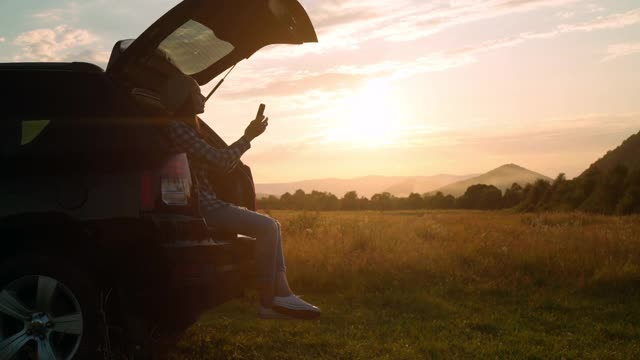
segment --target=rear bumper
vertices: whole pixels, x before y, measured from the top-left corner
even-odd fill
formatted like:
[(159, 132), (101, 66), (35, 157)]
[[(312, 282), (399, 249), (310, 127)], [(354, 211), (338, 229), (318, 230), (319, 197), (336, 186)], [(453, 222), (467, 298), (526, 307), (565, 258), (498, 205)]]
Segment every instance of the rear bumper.
[(249, 277), (253, 270), (254, 258), (254, 239), (245, 237), (240, 237), (231, 241), (218, 241), (211, 239), (200, 241), (177, 241), (162, 246), (170, 269), (169, 284), (170, 289), (181, 289), (187, 287), (210, 286), (217, 283), (217, 280), (238, 276)]
[(251, 283), (255, 273), (254, 250), (255, 239), (244, 237), (235, 237), (231, 239), (220, 240), (212, 237), (203, 219), (191, 217), (171, 216), (159, 216), (151, 218), (158, 235), (155, 242), (159, 245), (158, 254), (165, 270), (161, 276), (160, 286), (145, 302), (161, 302), (160, 309), (173, 328), (188, 326), (198, 319), (201, 313), (212, 307), (244, 295), (244, 291)]
[(245, 290), (254, 278), (255, 270), (253, 249), (254, 239), (246, 238), (240, 238), (231, 242), (218, 242), (211, 240), (197, 243), (189, 242), (178, 242), (164, 247), (170, 268), (167, 289), (167, 299), (172, 309), (180, 309), (180, 318), (190, 324), (205, 310), (233, 299), (243, 296)]
[(198, 217), (178, 216), (155, 215), (148, 218), (154, 223), (156, 237), (155, 241), (160, 247), (168, 269), (168, 285), (170, 289), (179, 289), (195, 286), (212, 286), (219, 277), (226, 278), (232, 276), (236, 273), (245, 274), (252, 266), (254, 258), (254, 239), (246, 237), (213, 234), (206, 225), (204, 219)]
[(208, 229), (205, 220), (201, 217), (197, 217), (178, 215), (162, 215), (154, 214), (152, 215), (145, 215), (145, 219), (153, 224), (153, 226), (156, 230), (157, 238), (154, 240), (161, 245), (170, 245), (181, 242), (204, 242), (210, 238)]

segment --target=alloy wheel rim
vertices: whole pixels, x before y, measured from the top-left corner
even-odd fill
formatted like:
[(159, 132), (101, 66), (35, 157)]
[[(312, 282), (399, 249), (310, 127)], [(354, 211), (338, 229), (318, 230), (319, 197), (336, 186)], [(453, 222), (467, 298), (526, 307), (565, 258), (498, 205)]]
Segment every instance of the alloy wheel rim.
[(19, 277), (0, 290), (0, 359), (27, 358), (36, 358), (41, 360), (70, 359), (77, 353), (82, 338), (83, 328), (83, 319), (80, 305), (75, 295), (63, 284), (52, 277), (40, 275)]

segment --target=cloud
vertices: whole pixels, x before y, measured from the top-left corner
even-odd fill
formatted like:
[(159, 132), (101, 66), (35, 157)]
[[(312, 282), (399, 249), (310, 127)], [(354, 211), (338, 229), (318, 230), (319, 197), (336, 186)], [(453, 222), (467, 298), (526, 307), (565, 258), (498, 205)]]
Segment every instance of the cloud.
[(98, 38), (89, 31), (85, 29), (78, 29), (63, 25), (52, 28), (44, 28), (32, 30), (18, 35), (12, 44), (20, 47), (21, 53), (15, 56), (13, 60), (20, 61), (61, 61), (72, 60), (79, 61), (83, 60), (96, 61), (106, 63), (102, 51), (90, 48), (89, 45), (94, 45)]
[(314, 27), (319, 30), (325, 30), (334, 27), (346, 24), (351, 24), (368, 19), (378, 18), (386, 11), (396, 7), (391, 4), (386, 4), (380, 1), (374, 2), (352, 1), (340, 1), (330, 0), (318, 3), (317, 6), (310, 6), (310, 12), (313, 16)]
[(607, 56), (602, 59), (603, 62), (610, 61), (622, 57), (636, 54), (640, 52), (640, 41), (635, 43), (625, 43), (613, 44), (607, 47)]
[(545, 8), (563, 7), (578, 0), (518, 0), (444, 1), (428, 2), (420, 0), (397, 0), (392, 2), (380, 0), (362, 0), (330, 1), (326, 0), (307, 6), (319, 35), (320, 43), (289, 49), (278, 48), (268, 51), (271, 58), (281, 58), (285, 56), (299, 56), (310, 53), (323, 53), (336, 49), (349, 50), (358, 49), (363, 43), (373, 40), (382, 40), (390, 42), (408, 42), (427, 37), (453, 27), (483, 20), (495, 18), (509, 14), (527, 12)]
[(602, 12), (606, 10), (604, 7), (596, 4), (588, 4), (586, 7), (586, 8), (589, 13), (593, 13)]
[[(325, 93), (327, 95), (333, 92), (347, 91), (356, 87), (373, 77), (382, 81), (397, 80), (407, 78), (415, 75), (446, 70), (460, 67), (477, 62), (478, 56), (484, 53), (502, 48), (515, 46), (525, 41), (525, 37), (517, 36), (493, 40), (444, 52), (433, 53), (414, 59), (409, 59), (360, 64), (353, 64), (336, 66), (319, 71), (287, 71), (282, 68), (265, 71), (259, 62), (250, 65), (234, 75), (234, 90), (225, 92), (222, 97), (232, 99), (247, 97), (279, 97), (284, 96)], [(261, 73), (260, 78), (253, 82), (256, 73)]]
[(244, 88), (237, 87), (238, 90), (226, 93), (224, 97), (231, 98), (261, 96), (277, 97), (282, 96), (287, 96), (293, 94), (300, 94), (312, 91), (319, 92), (328, 91), (326, 92), (336, 91), (345, 88), (352, 88), (366, 78), (366, 76), (355, 74), (341, 73), (328, 71), (323, 73), (309, 73), (298, 79), (285, 76), (289, 80), (273, 81), (260, 87), (253, 86)]
[(392, 146), (399, 147), (438, 147), (463, 146), (475, 148), (494, 149), (496, 153), (509, 153), (526, 144), (533, 150), (555, 152), (566, 146), (575, 146), (574, 142), (566, 140), (579, 138), (592, 140), (611, 134), (631, 134), (640, 130), (640, 113), (624, 113), (620, 114), (588, 114), (571, 117), (541, 119), (525, 127), (515, 127), (505, 126), (498, 128), (487, 127), (486, 122), (481, 122), (474, 126), (468, 126), (462, 129), (419, 127), (403, 133), (403, 139)]
[(66, 7), (46, 9), (31, 14), (32, 18), (40, 21), (51, 22), (59, 22), (63, 20), (68, 21), (71, 19), (75, 19), (78, 17), (80, 10), (80, 6), (74, 2), (70, 2)]
[(575, 16), (575, 13), (571, 11), (562, 11), (555, 14), (555, 15), (560, 18), (567, 19), (571, 18)]
[[(465, 149), (469, 153), (484, 156), (493, 156), (509, 158), (519, 158), (524, 154), (529, 154), (535, 157), (566, 157), (566, 164), (575, 163), (573, 157), (580, 153), (593, 153), (592, 157), (587, 157), (583, 169), (590, 163), (594, 161), (605, 152), (620, 144), (622, 140), (637, 132), (640, 127), (640, 113), (629, 113), (627, 114), (593, 114), (566, 118), (546, 119), (526, 127), (495, 129), (488, 130), (483, 128), (448, 131), (448, 130), (419, 138), (414, 138), (414, 147), (431, 147), (434, 143), (438, 147), (451, 148), (460, 147)], [(566, 171), (568, 167), (564, 166), (553, 172)], [(406, 143), (412, 143), (410, 138)]]
[[(367, 41), (380, 40), (391, 42), (412, 42), (435, 34), (456, 26), (517, 13), (524, 13), (545, 8), (561, 8), (579, 2), (575, 0), (519, 0), (457, 1), (428, 3), (416, 0), (401, 0), (390, 2), (379, 0), (366, 1), (358, 0), (341, 1), (322, 1), (315, 7), (309, 6), (320, 41), (316, 44), (309, 44), (292, 48), (278, 47), (261, 51), (261, 59), (281, 59), (285, 57), (295, 57), (310, 54), (321, 54), (336, 50), (357, 50)], [(610, 29), (617, 29), (640, 23), (640, 9), (634, 9), (626, 12), (604, 16), (600, 16), (593, 20), (572, 24), (562, 24), (548, 32), (523, 34), (522, 38), (529, 39), (551, 38), (563, 33), (583, 32)], [(602, 12), (604, 8), (587, 5), (587, 13)], [(559, 17), (570, 18), (573, 13), (569, 11), (561, 11)]]
[(640, 21), (640, 9), (635, 9), (622, 13), (614, 14), (607, 16), (601, 16), (594, 20), (577, 24), (568, 24), (560, 25), (557, 29), (561, 32), (575, 32), (584, 31), (588, 32), (596, 30), (613, 29), (618, 29), (639, 23)]
[[(262, 65), (257, 63), (246, 76), (246, 83), (252, 85), (244, 88), (238, 86), (235, 91), (224, 95), (229, 97), (248, 96), (263, 96), (267, 93), (271, 96), (286, 96), (292, 94), (300, 94), (306, 91), (332, 91), (351, 88), (372, 76), (389, 79), (399, 79), (423, 73), (448, 70), (477, 62), (479, 56), (488, 52), (516, 46), (528, 41), (553, 38), (565, 33), (586, 32), (592, 31), (618, 29), (640, 23), (640, 9), (634, 9), (629, 11), (600, 17), (590, 21), (573, 24), (561, 24), (551, 30), (542, 32), (526, 32), (516, 35), (482, 42), (478, 44), (427, 55), (416, 59), (378, 62), (379, 63), (345, 65), (331, 68), (316, 72), (301, 71), (293, 73), (281, 69), (273, 76), (261, 76), (260, 84), (250, 81), (251, 73), (261, 72)], [(612, 45), (608, 51), (608, 56), (603, 60), (611, 60), (617, 57), (634, 54), (639, 51), (637, 43)], [(503, 2), (501, 6), (519, 6), (524, 8), (549, 4), (548, 1), (523, 0)], [(279, 78), (288, 80), (275, 80)]]
[(609, 16), (600, 16), (596, 19), (580, 23), (570, 24), (562, 24), (557, 26), (552, 30), (544, 32), (528, 32), (520, 34), (519, 37), (522, 41), (532, 39), (544, 39), (553, 38), (562, 34), (567, 33), (588, 32), (602, 30), (612, 30), (619, 29), (640, 23), (640, 9), (634, 9), (626, 12), (608, 15)]
[[(239, 74), (234, 74), (234, 90), (226, 92), (223, 97), (228, 98), (257, 97), (271, 96), (269, 97), (288, 96), (295, 94), (303, 94), (309, 92), (334, 92), (353, 88), (372, 77), (384, 80), (396, 80), (409, 77), (417, 74), (444, 70), (462, 66), (477, 61), (473, 55), (485, 50), (481, 48), (468, 48), (463, 50), (449, 53), (437, 53), (415, 59), (400, 61), (388, 61), (377, 63), (337, 66), (317, 72), (307, 71), (289, 72), (281, 71), (271, 72), (271, 75), (262, 74), (260, 69), (253, 66)], [(260, 82), (249, 81), (257, 72), (261, 74)]]
[(375, 31), (375, 36), (390, 41), (410, 41), (429, 36), (455, 26), (462, 25), (482, 20), (492, 19), (510, 14), (528, 12), (548, 7), (559, 7), (575, 2), (575, 0), (494, 0), (492, 1), (465, 1), (451, 2), (449, 6), (435, 9), (425, 8), (411, 15), (399, 17)]

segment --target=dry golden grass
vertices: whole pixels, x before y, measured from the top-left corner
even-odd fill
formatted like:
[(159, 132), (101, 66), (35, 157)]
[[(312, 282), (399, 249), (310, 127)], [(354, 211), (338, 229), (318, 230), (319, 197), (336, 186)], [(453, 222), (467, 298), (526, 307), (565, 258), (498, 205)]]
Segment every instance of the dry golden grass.
[(455, 283), (461, 286), (485, 289), (515, 290), (536, 287), (559, 287), (574, 290), (602, 287), (624, 290), (626, 286), (640, 285), (640, 217), (610, 217), (576, 214), (557, 214), (525, 215), (502, 212), (436, 211), (432, 212), (359, 212), (327, 213), (272, 212), (283, 223), (286, 256), (292, 281), (306, 289), (317, 291), (334, 291), (345, 287), (358, 289), (380, 281), (397, 281), (408, 287)]
[(558, 214), (524, 215), (505, 212), (439, 211), (399, 212), (348, 212), (308, 213), (288, 211), (274, 211), (270, 214), (283, 224), (285, 253), (292, 288), (323, 308), (322, 320), (314, 322), (261, 321), (256, 318), (255, 297), (231, 303), (211, 311), (187, 333), (173, 355), (177, 359), (393, 359), (470, 358), (567, 359), (640, 358), (640, 217), (607, 217), (578, 214)]

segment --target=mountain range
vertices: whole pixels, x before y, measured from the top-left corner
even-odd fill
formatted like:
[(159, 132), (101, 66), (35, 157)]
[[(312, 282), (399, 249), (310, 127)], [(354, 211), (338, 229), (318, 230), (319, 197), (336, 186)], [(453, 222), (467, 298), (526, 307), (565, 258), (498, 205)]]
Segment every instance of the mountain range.
[(404, 197), (413, 192), (421, 194), (440, 191), (446, 195), (450, 194), (457, 197), (463, 194), (470, 185), (481, 184), (493, 185), (503, 190), (509, 187), (514, 183), (518, 183), (524, 186), (527, 183), (532, 183), (539, 179), (552, 180), (545, 176), (514, 164), (506, 164), (483, 174), (477, 175), (455, 175), (443, 174), (431, 176), (378, 176), (374, 175), (347, 179), (330, 178), (281, 183), (255, 184), (258, 197), (273, 195), (279, 196), (287, 192), (292, 193), (299, 189), (303, 190), (308, 193), (314, 190), (333, 193), (339, 197), (343, 196), (346, 192), (354, 190), (361, 196), (369, 197), (376, 193), (388, 192), (396, 196)]
[(355, 190), (361, 196), (369, 197), (376, 193), (389, 192), (397, 196), (408, 196), (411, 192), (422, 193), (426, 193), (432, 191), (448, 184), (474, 177), (476, 175), (452, 175), (443, 174), (431, 176), (379, 176), (373, 175), (346, 179), (332, 178), (308, 180), (292, 182), (261, 184), (256, 184), (256, 191), (259, 197), (264, 197), (270, 195), (274, 195), (279, 196), (287, 192), (292, 193), (299, 189), (309, 192), (314, 190), (328, 192), (336, 195), (339, 197), (343, 196), (346, 192)]

